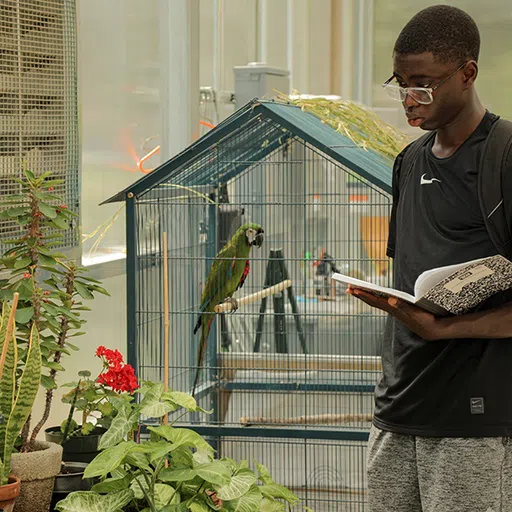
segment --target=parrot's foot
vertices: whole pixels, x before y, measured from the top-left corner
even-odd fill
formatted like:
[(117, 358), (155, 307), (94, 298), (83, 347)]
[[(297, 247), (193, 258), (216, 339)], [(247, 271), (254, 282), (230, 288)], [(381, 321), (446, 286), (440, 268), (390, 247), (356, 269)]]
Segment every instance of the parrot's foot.
[(232, 304), (231, 305), (231, 313), (233, 313), (237, 311), (238, 309), (238, 301), (235, 299), (231, 297), (227, 297), (224, 301), (226, 303)]

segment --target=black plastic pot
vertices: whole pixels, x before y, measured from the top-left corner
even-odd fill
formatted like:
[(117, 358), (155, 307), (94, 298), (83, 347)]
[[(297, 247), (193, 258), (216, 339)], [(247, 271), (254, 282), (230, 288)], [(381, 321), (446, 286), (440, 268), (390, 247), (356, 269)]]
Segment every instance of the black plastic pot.
[[(88, 436), (73, 436), (67, 439), (63, 444), (63, 461), (90, 462), (97, 456), (99, 452), (98, 447), (101, 437), (107, 430), (101, 427), (96, 427)], [(62, 433), (60, 427), (50, 427), (45, 430), (46, 441), (47, 440), (61, 445), (62, 437)]]
[(57, 503), (65, 498), (70, 493), (76, 491), (89, 491), (95, 482), (94, 479), (83, 479), (84, 471), (88, 464), (83, 462), (63, 462), (62, 465), (61, 472), (55, 477), (55, 481), (51, 505), (52, 512)]

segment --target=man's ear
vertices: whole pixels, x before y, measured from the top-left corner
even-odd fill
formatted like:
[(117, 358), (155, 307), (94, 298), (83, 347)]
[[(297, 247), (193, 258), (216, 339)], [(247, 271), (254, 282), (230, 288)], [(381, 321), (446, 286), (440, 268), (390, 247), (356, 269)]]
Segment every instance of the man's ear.
[(476, 61), (470, 60), (463, 69), (464, 77), (464, 89), (468, 89), (472, 87), (478, 75), (478, 65)]

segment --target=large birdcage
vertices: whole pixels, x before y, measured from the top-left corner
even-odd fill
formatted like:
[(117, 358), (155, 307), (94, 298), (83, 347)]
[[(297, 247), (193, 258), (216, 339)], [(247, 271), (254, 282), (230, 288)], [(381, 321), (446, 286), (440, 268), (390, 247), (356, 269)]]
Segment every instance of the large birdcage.
[[(372, 151), (365, 150), (311, 114), (289, 104), (255, 101), (244, 107), (183, 152), (109, 201), (127, 201), (128, 342), (129, 360), (143, 380), (163, 381), (167, 376), (170, 389), (191, 392), (196, 372), (199, 335), (192, 334), (200, 309), (202, 291), (215, 256), (240, 225), (250, 222), (261, 224), (265, 231), (263, 247), (250, 250), (251, 272), (235, 297), (250, 299), (234, 313), (218, 313), (211, 329), (196, 396), (202, 408), (214, 410), (210, 415), (199, 414), (179, 420), (210, 439), (220, 456), (261, 462), (269, 468), (275, 480), (296, 492), (307, 506), (315, 510), (363, 511), (365, 498), (365, 451), (371, 420), (374, 386), (380, 372), (380, 339), (386, 317), (348, 295), (329, 278), (334, 270), (390, 286), (390, 263), (385, 254), (390, 207), (391, 171), (389, 162)], [(262, 298), (254, 295), (277, 285), (277, 292)]]

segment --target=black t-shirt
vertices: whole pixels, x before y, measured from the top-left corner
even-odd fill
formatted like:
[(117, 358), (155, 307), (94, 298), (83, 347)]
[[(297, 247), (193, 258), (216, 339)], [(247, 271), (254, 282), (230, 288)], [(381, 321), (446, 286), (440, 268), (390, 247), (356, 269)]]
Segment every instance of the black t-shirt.
[[(389, 317), (384, 337), (382, 353), (383, 375), (376, 388), (376, 406), (374, 422), (378, 428), (398, 433), (423, 436), (462, 437), (512, 436), (512, 339), (466, 339), (425, 341), (394, 319)], [(432, 152), (432, 142), (421, 149), (411, 170), (401, 181), (397, 209), (390, 228), (389, 246), (393, 255), (393, 269), (396, 288), (412, 294), (416, 278), (425, 270), (493, 255), (497, 252), (491, 241), (484, 223), (478, 200), (477, 179), (480, 158), (486, 138), (497, 116), (487, 113), (475, 131), (453, 155), (444, 159), (436, 158)], [(493, 296), (477, 309), (486, 309), (499, 306), (512, 300), (512, 293), (505, 292)]]

